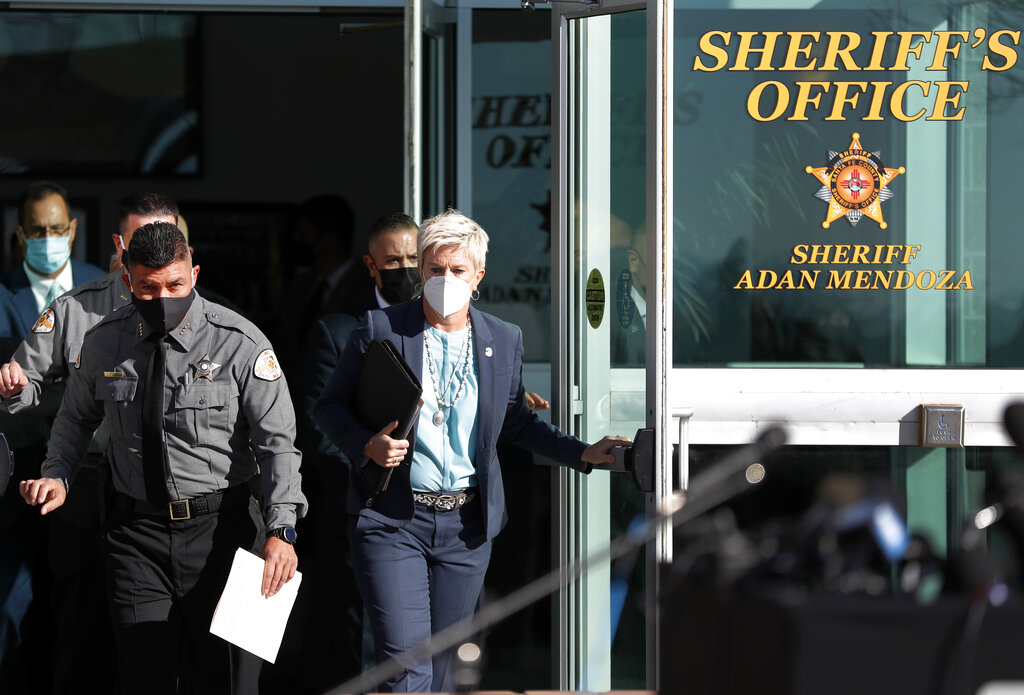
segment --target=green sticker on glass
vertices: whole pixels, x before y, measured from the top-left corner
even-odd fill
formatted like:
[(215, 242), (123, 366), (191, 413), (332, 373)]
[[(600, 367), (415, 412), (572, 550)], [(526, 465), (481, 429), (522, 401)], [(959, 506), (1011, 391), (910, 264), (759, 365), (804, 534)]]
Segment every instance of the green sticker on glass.
[(585, 299), (585, 306), (588, 320), (592, 328), (598, 328), (602, 321), (605, 309), (605, 288), (602, 275), (599, 270), (595, 268), (590, 273), (587, 280)]

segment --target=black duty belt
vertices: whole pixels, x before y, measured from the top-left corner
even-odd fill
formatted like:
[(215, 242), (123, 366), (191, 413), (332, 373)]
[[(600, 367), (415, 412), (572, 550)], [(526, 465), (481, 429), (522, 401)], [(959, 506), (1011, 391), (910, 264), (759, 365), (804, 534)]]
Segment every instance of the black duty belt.
[(414, 503), (442, 512), (452, 511), (459, 508), (472, 501), (477, 495), (477, 488), (471, 488), (463, 491), (451, 493), (435, 493), (413, 492)]
[(251, 495), (249, 485), (240, 485), (193, 498), (170, 501), (167, 505), (154, 505), (144, 500), (139, 500), (119, 492), (114, 495), (114, 510), (161, 518), (173, 521), (181, 521), (205, 514), (214, 513), (223, 508), (236, 507), (247, 505)]

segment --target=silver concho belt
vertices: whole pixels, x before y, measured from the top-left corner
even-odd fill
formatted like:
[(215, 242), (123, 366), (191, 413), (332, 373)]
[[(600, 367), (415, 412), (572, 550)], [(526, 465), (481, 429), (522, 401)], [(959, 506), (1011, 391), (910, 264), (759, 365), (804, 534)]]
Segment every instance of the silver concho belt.
[(477, 491), (475, 487), (461, 492), (449, 494), (441, 494), (413, 492), (414, 503), (430, 508), (440, 512), (445, 512), (460, 508), (471, 501), (476, 497)]

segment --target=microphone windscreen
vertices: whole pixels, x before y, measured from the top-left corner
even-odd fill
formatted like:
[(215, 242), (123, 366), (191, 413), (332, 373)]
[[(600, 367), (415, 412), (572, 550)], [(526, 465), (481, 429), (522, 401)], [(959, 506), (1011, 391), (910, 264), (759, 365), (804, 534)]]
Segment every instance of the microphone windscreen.
[(1024, 402), (1015, 402), (1007, 406), (1004, 415), (1004, 423), (1008, 434), (1019, 450), (1024, 450)]
[(780, 426), (773, 426), (760, 433), (755, 440), (748, 444), (733, 450), (715, 462), (712, 466), (693, 477), (687, 489), (688, 497), (697, 498), (716, 488), (734, 476), (742, 472), (752, 464), (774, 453), (785, 444), (787, 437), (785, 430)]

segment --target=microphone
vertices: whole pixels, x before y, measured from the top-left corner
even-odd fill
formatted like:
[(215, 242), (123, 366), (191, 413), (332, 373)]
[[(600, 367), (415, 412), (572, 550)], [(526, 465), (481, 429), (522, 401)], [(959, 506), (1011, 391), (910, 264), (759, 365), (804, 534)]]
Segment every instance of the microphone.
[(873, 595), (884, 593), (889, 586), (892, 571), (906, 560), (911, 541), (905, 522), (883, 486), (853, 475), (830, 472), (818, 486), (815, 500), (800, 517), (786, 523), (772, 522), (763, 527), (761, 546), (775, 549), (752, 568), (743, 581), (788, 581), (841, 594), (863, 593)]
[(781, 426), (773, 426), (760, 433), (755, 440), (729, 453), (693, 479), (685, 492), (687, 500), (698, 499), (727, 482), (730, 478), (734, 478), (741, 472), (779, 450), (785, 443), (787, 439), (786, 431)]
[[(902, 518), (892, 502), (882, 495), (871, 492), (858, 482), (841, 480), (835, 477), (831, 482), (840, 489), (829, 491), (823, 488), (822, 499), (833, 505), (835, 510), (830, 526), (839, 535), (856, 532), (864, 528), (868, 529), (878, 548), (888, 562), (893, 563), (903, 559), (909, 543), (909, 534)], [(829, 482), (828, 478), (823, 485), (826, 489)]]

